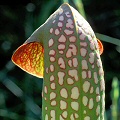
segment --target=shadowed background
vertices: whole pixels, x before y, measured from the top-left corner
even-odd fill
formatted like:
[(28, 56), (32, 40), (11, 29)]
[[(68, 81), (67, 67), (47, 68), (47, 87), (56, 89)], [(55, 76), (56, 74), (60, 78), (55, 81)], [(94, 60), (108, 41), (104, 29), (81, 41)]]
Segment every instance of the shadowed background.
[[(42, 86), (42, 79), (39, 79), (26, 73), (16, 66), (11, 62), (11, 57), (14, 51), (31, 35), (34, 30), (44, 23), (47, 18), (63, 3), (62, 0), (45, 0), (43, 1), (36, 0), (32, 1), (27, 1), (25, 5), (18, 5), (12, 6), (4, 5), (0, 5), (0, 120), (41, 120), (41, 114), (42, 100), (41, 96)], [(106, 109), (105, 120), (120, 120), (120, 98), (119, 94), (120, 90), (120, 45), (116, 45), (103, 41), (104, 51), (101, 57), (105, 74), (106, 92)], [(100, 0), (83, 0), (82, 2), (84, 7), (83, 11), (85, 12), (86, 18), (92, 27), (95, 33), (99, 33), (107, 35), (115, 38), (120, 39), (120, 2), (116, 0), (106, 0), (108, 1)], [(71, 0), (69, 0), (70, 5), (78, 9), (78, 6)], [(79, 1), (80, 0), (74, 0)]]

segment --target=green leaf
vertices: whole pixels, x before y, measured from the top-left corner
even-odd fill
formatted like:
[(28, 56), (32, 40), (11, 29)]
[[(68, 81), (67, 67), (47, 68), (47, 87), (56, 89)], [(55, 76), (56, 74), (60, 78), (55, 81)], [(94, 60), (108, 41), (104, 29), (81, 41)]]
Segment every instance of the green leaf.
[(114, 44), (115, 45), (120, 46), (120, 40), (116, 38), (110, 37), (109, 36), (97, 33), (96, 32), (96, 37), (100, 39), (102, 41), (103, 41)]
[(86, 19), (86, 17), (83, 5), (82, 0), (73, 0), (73, 1), (76, 6), (78, 10), (85, 19)]

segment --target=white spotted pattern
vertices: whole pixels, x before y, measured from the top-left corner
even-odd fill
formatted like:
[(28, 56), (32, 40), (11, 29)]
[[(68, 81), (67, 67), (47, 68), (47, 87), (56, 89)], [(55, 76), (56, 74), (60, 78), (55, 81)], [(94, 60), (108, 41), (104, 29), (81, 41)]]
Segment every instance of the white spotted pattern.
[(70, 35), (73, 34), (73, 31), (68, 29), (65, 29), (64, 31), (66, 35)]
[(93, 109), (94, 105), (94, 103), (93, 98), (90, 98), (89, 101), (89, 107), (88, 105), (89, 109)]
[(64, 16), (60, 16), (59, 19), (61, 21), (65, 20), (64, 19)]
[(100, 93), (99, 87), (97, 87), (96, 90), (96, 94), (99, 95)]
[(94, 53), (90, 53), (89, 55), (90, 59), (89, 57), (89, 61), (92, 65), (94, 62)]
[(86, 71), (82, 71), (82, 77), (84, 80), (87, 76), (87, 75)]
[(55, 35), (59, 35), (60, 32), (57, 28), (55, 31)]
[(58, 22), (58, 27), (61, 27), (59, 28), (63, 27), (63, 23), (62, 22)]
[(78, 111), (79, 107), (79, 103), (77, 102), (71, 102), (71, 106), (73, 110)]
[(90, 82), (86, 81), (85, 81), (83, 85), (83, 90), (86, 94), (89, 90), (90, 88)]
[(52, 101), (51, 102), (51, 106), (56, 106), (57, 102), (54, 100)]
[(100, 96), (99, 94), (96, 98), (96, 102), (99, 102), (100, 100)]
[(48, 115), (46, 114), (45, 116), (45, 120), (48, 120)]
[(87, 106), (88, 102), (88, 98), (85, 96), (84, 95), (82, 101), (84, 106)]
[(58, 40), (60, 43), (65, 43), (66, 41), (66, 37), (63, 35), (62, 34)]
[(66, 24), (66, 28), (70, 28), (73, 29), (74, 28), (72, 19), (68, 19)]
[(78, 66), (78, 62), (77, 58), (74, 58), (71, 60), (72, 59), (68, 60), (68, 65), (71, 67), (77, 67)]
[(44, 91), (47, 95), (48, 92), (48, 90), (47, 86), (44, 86)]
[(93, 93), (94, 92), (94, 88), (92, 86), (90, 89), (90, 93)]
[[(50, 109), (50, 117), (49, 114), (45, 114), (45, 120), (56, 120), (56, 118), (60, 120), (80, 120), (78, 119), (90, 120), (94, 119), (92, 115), (88, 111), (96, 112), (96, 116), (98, 116), (94, 118), (102, 119), (99, 117), (100, 113), (101, 101), (103, 102), (102, 106), (104, 109), (104, 100), (105, 96), (100, 94), (105, 91), (104, 84), (104, 80), (102, 76), (104, 75), (101, 62), (100, 57), (98, 50), (98, 46), (96, 38), (93, 31), (90, 26), (78, 12), (73, 8), (69, 6), (64, 12), (64, 6), (66, 5), (62, 5), (56, 13), (54, 13), (51, 20), (47, 19), (52, 23), (51, 28), (49, 23), (48, 27), (48, 31), (50, 35), (48, 41), (48, 47), (47, 54), (49, 58), (45, 64), (45, 77), (49, 78), (48, 82), (50, 86), (45, 85), (43, 89), (43, 99), (51, 105), (49, 108), (46, 104), (44, 110), (48, 113)], [(60, 108), (60, 112), (56, 112), (57, 108), (55, 107)], [(81, 118), (80, 113), (82, 114), (83, 118)], [(83, 112), (81, 108), (85, 108), (83, 110)], [(97, 108), (96, 106), (95, 102), (96, 104), (97, 102)], [(79, 102), (82, 101), (82, 103)]]
[(58, 83), (61, 85), (63, 85), (65, 73), (63, 72), (58, 72)]
[(80, 40), (85, 40), (86, 36), (85, 34), (81, 34), (80, 36)]
[(65, 45), (63, 44), (59, 44), (58, 47), (59, 50), (64, 50), (65, 49)]
[(55, 92), (51, 92), (50, 95), (50, 100), (54, 99), (56, 97), (56, 93)]
[(74, 83), (74, 80), (70, 78), (67, 78), (67, 82), (70, 86), (71, 85)]
[(79, 116), (77, 113), (73, 113), (72, 115), (71, 113), (70, 120), (77, 120), (75, 119), (80, 117)]
[(89, 116), (87, 116), (83, 119), (86, 120), (91, 120)]
[(94, 80), (97, 85), (98, 83), (98, 81), (97, 72), (94, 72)]
[(51, 38), (49, 41), (49, 47), (53, 46), (54, 42), (55, 41)]
[(65, 13), (68, 18), (72, 17), (70, 16), (72, 15), (68, 12)]
[(66, 118), (67, 118), (68, 113), (66, 112), (68, 111), (64, 111), (62, 114), (63, 117)]
[(72, 60), (74, 68), (75, 67), (79, 66), (78, 65), (78, 61), (77, 58), (73, 58)]
[(78, 73), (76, 72), (79, 72), (75, 69), (71, 70), (68, 71), (68, 75), (71, 75), (69, 76), (74, 77), (75, 80), (78, 81)]
[(60, 109), (63, 110), (67, 109), (67, 103), (65, 101), (61, 100), (60, 101)]
[(49, 55), (53, 55), (54, 57), (55, 53), (55, 50), (50, 50), (49, 53)]
[(65, 69), (66, 66), (65, 65), (64, 59), (61, 57), (58, 59), (58, 66), (59, 64), (60, 68)]
[(85, 70), (83, 69), (87, 70), (88, 68), (87, 61), (86, 60), (82, 60), (82, 69)]
[(50, 81), (54, 81), (55, 78), (52, 74), (50, 77)]
[(80, 46), (85, 47), (87, 47), (87, 42), (80, 42)]
[(54, 72), (54, 65), (50, 65), (50, 71), (53, 72)]
[(86, 56), (87, 52), (88, 51), (84, 48), (81, 48), (80, 51), (81, 56), (84, 57)]
[(69, 58), (73, 56), (74, 54), (76, 57), (77, 53), (77, 49), (75, 45), (74, 44), (70, 44), (68, 50), (66, 54), (66, 57)]
[(55, 114), (55, 110), (51, 110), (50, 113), (51, 116), (51, 120), (57, 120), (54, 118), (56, 118)]
[(51, 55), (50, 60), (51, 62), (55, 62), (55, 57), (52, 57)]
[(74, 99), (78, 99), (80, 94), (79, 91), (78, 87), (73, 87), (71, 90), (71, 98)]
[(71, 36), (70, 38), (69, 36), (69, 40), (71, 43), (74, 42), (72, 43), (76, 42), (76, 37), (75, 36)]
[(53, 81), (53, 83), (51, 83), (50, 87), (52, 88), (50, 89), (54, 89), (52, 90), (56, 89), (56, 85)]
[(92, 74), (91, 76), (91, 71), (89, 69), (88, 74), (88, 78), (91, 78)]
[(68, 98), (68, 93), (66, 89), (64, 88), (63, 87), (60, 91), (60, 93), (61, 97), (66, 98)]
[(98, 105), (96, 109), (96, 115), (98, 116), (100, 113), (100, 105)]
[(53, 33), (53, 28), (51, 28), (50, 31), (50, 33)]

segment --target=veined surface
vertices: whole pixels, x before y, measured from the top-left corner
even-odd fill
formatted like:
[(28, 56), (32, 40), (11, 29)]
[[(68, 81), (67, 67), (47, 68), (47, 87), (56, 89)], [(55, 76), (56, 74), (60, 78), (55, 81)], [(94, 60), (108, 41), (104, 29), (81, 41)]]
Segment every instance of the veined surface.
[[(43, 92), (43, 120), (103, 120), (104, 108), (104, 83), (102, 63), (101, 62), (98, 47), (97, 41), (93, 31), (90, 26), (80, 14), (73, 8), (66, 4), (63, 4), (52, 16), (48, 21), (47, 25), (49, 24), (46, 34), (48, 41), (43, 42), (45, 50), (44, 56), (45, 60), (44, 59), (45, 64)], [(44, 90), (47, 89), (47, 93), (46, 90)]]

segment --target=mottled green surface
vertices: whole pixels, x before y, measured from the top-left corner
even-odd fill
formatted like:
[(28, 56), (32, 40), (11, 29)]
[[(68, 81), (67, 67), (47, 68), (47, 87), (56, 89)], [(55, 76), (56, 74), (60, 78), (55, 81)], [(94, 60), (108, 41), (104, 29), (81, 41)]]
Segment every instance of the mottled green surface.
[[(97, 119), (104, 120), (105, 100), (105, 92), (104, 73), (100, 56), (98, 44), (94, 33), (88, 22), (72, 7), (68, 4), (62, 4), (47, 20), (44, 24), (37, 29), (27, 40), (24, 45), (18, 48), (13, 55), (12, 59), (14, 63), (27, 72), (31, 74), (40, 78), (42, 74), (43, 74), (43, 84), (42, 115), (42, 119), (45, 120), (64, 120), (62, 119), (71, 120), (80, 120)], [(40, 53), (44, 51), (44, 66), (41, 66), (41, 63), (43, 63), (43, 55)], [(36, 68), (41, 69), (38, 74)], [(40, 49), (40, 45), (42, 46), (44, 50)], [(44, 67), (44, 74), (42, 72)], [(33, 42), (37, 42), (36, 44)]]

